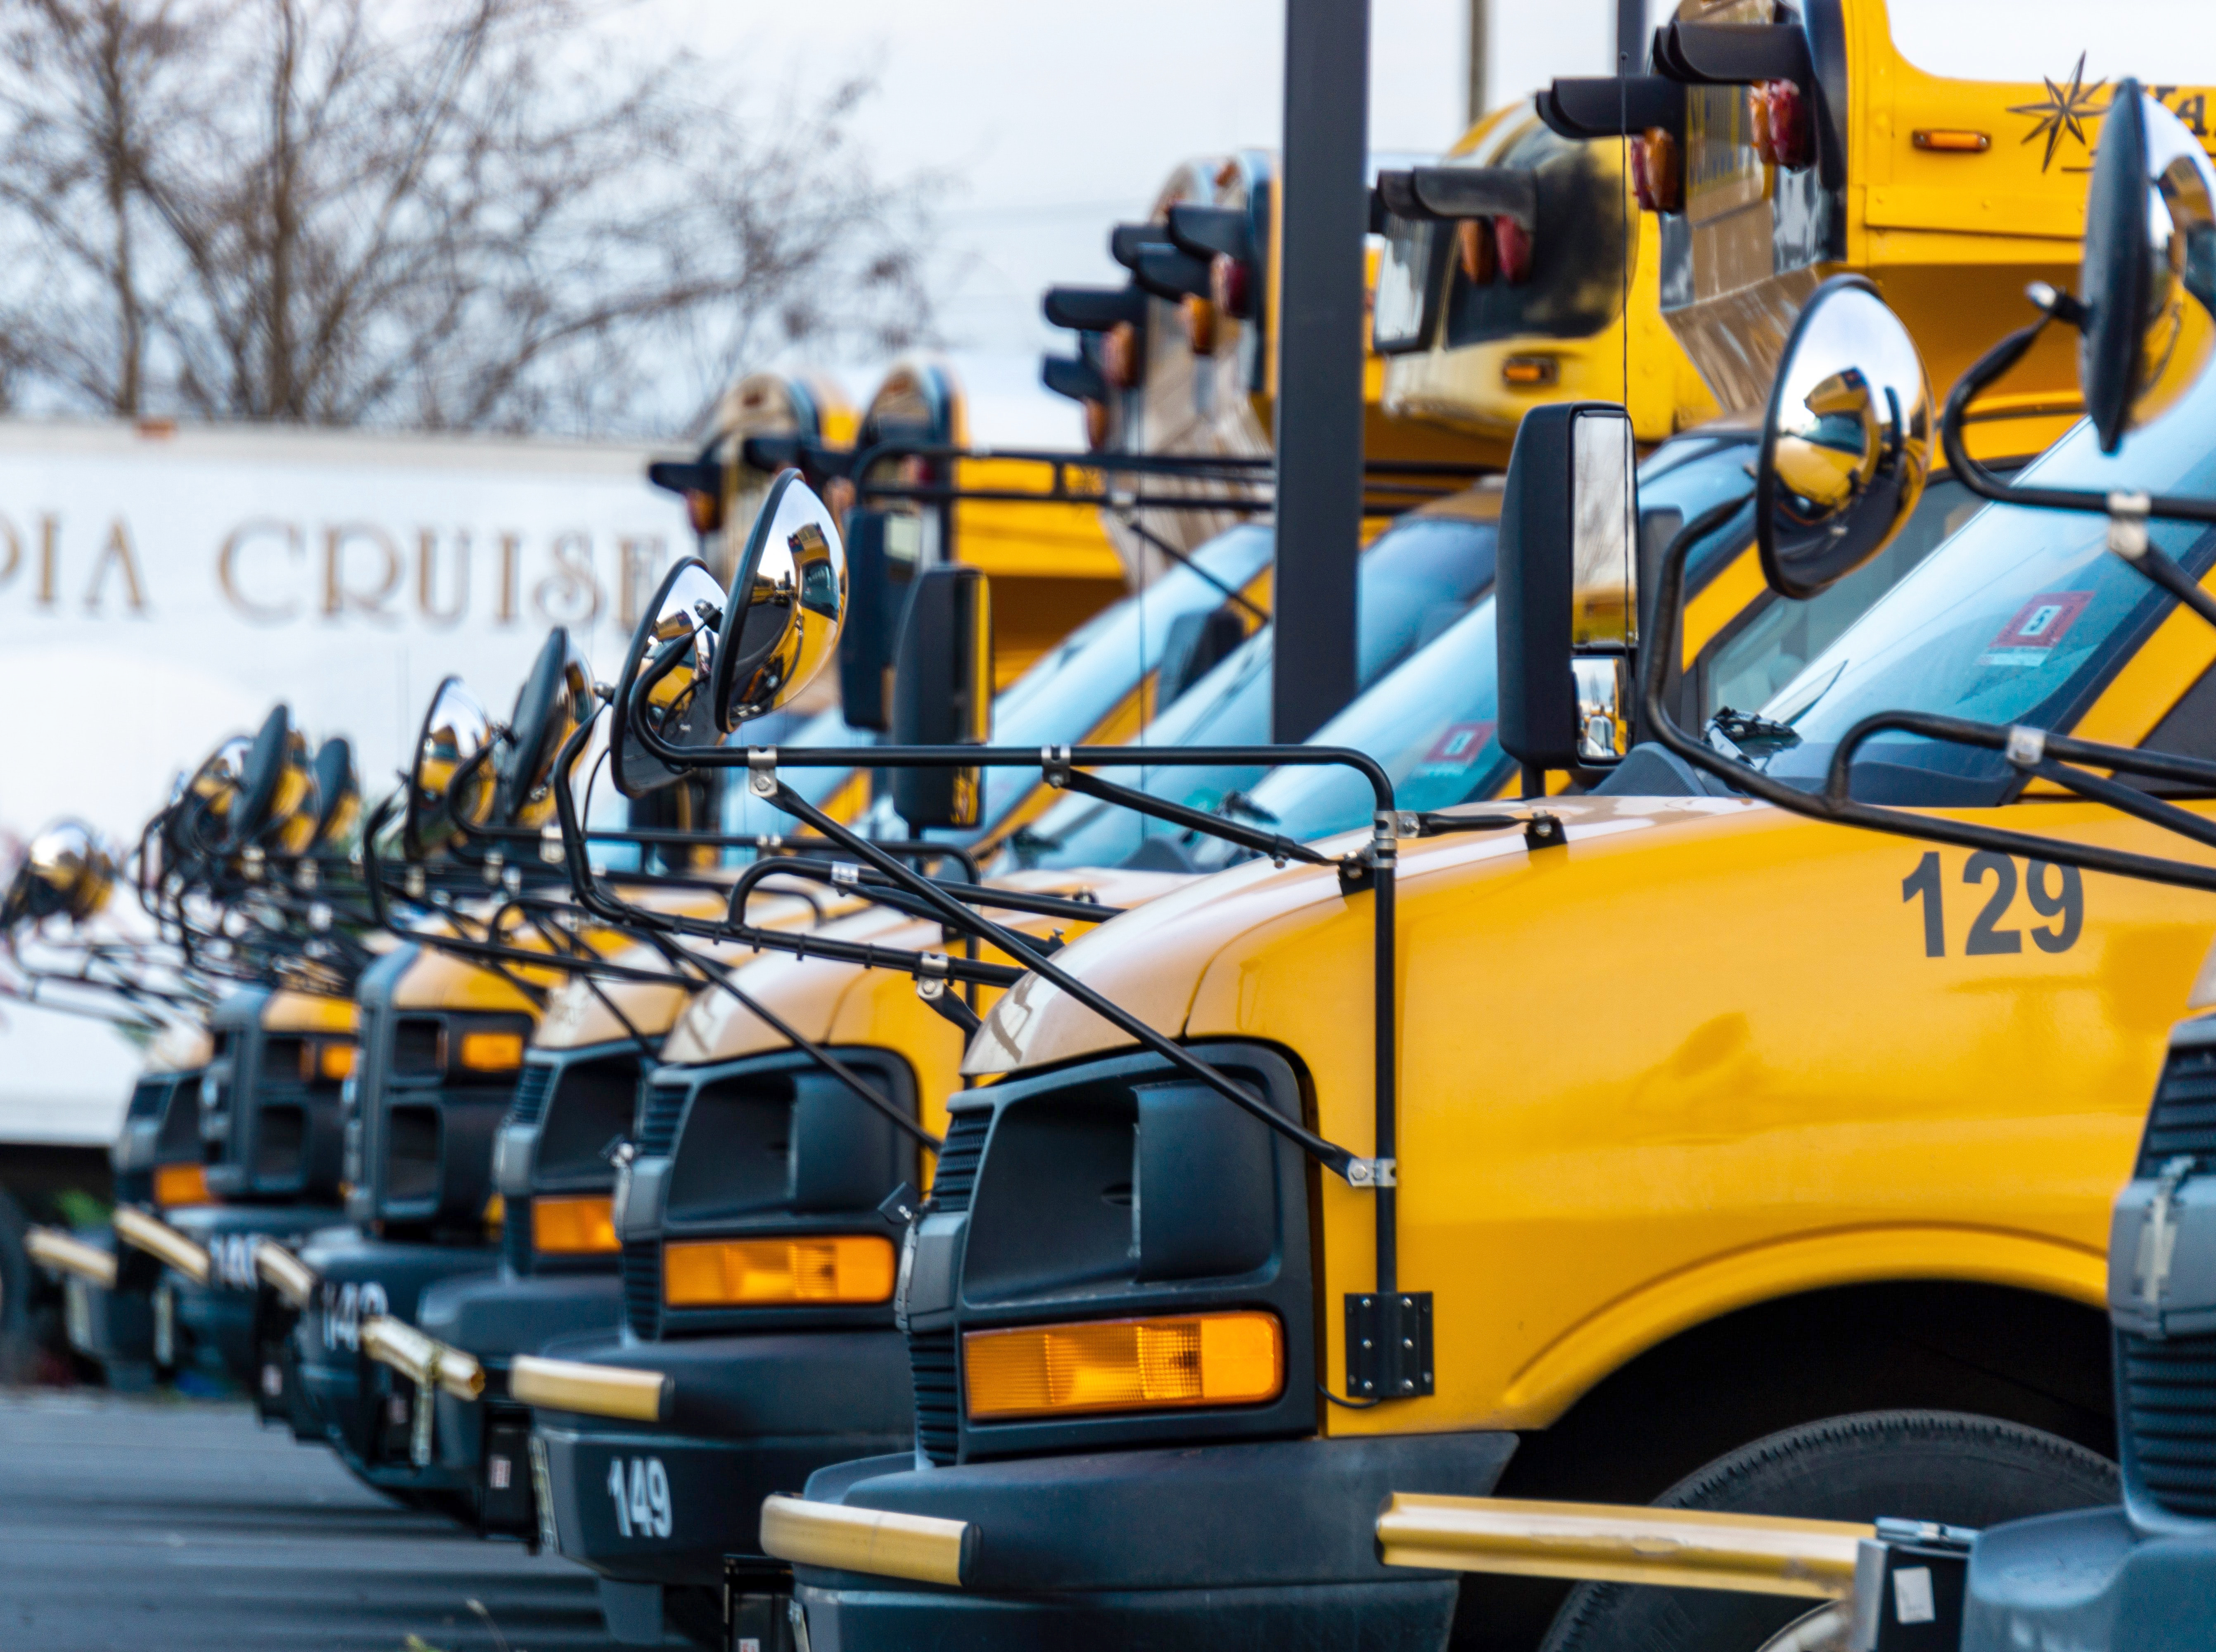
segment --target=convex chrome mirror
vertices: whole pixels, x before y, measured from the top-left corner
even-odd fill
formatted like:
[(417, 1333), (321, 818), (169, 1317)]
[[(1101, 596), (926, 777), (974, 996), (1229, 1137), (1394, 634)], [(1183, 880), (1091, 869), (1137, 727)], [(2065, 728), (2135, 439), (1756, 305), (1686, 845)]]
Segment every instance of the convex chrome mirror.
[(2171, 112), (2127, 78), (2120, 82), (2102, 121), (2087, 201), (2078, 299), (2083, 309), (2078, 374), (2087, 408), (2104, 453), (2115, 452), (2126, 431), (2148, 423), (2170, 407), (2201, 378), (2216, 346), (2216, 174), (2199, 141)]
[(793, 469), (776, 477), (737, 563), (714, 660), (712, 698), (723, 730), (779, 709), (800, 693), (834, 656), (846, 607), (847, 576), (843, 542), (830, 510)]
[(1883, 551), (1911, 515), (1929, 476), (1933, 418), (1931, 393), (1919, 356), (1905, 327), (1861, 276), (1838, 276), (1827, 280), (1809, 298), (1789, 336), (1770, 392), (1756, 478), (1756, 533), (1763, 570), (1770, 589), (1795, 601), (1813, 597)]
[(0, 903), (0, 927), (11, 928), (27, 921), (35, 922), (57, 915), (66, 915), (72, 922), (82, 922), (94, 915), (105, 905), (115, 877), (113, 860), (88, 826), (77, 821), (64, 821), (48, 828), (34, 840)]
[(316, 791), (313, 814), (314, 826), (306, 846), (309, 849), (329, 850), (342, 847), (354, 833), (361, 815), (361, 798), (349, 742), (342, 736), (327, 738), (317, 752), (313, 767)]
[(610, 767), (619, 791), (634, 798), (680, 778), (680, 773), (650, 754), (631, 731), (632, 718), (640, 718), (667, 744), (689, 748), (713, 747), (723, 733), (711, 711), (710, 684), (717, 636), (723, 626), (726, 594), (702, 561), (686, 557), (669, 570), (631, 640), (618, 682), (610, 730)]
[(679, 773), (645, 749), (631, 724), (642, 718), (662, 743), (680, 748), (711, 748), (742, 722), (787, 705), (834, 657), (848, 587), (843, 544), (830, 510), (791, 469), (777, 477), (749, 534), (728, 591), (718, 586), (704, 564), (689, 558), (671, 569), (631, 643), (618, 685), (610, 758), (619, 790), (635, 797), (679, 778)]
[(315, 782), (305, 738), (292, 727), (288, 706), (280, 704), (272, 709), (240, 763), (237, 798), (228, 813), (225, 848), (233, 852), (265, 841), (287, 853), (299, 853), (312, 836)]
[(493, 727), (482, 706), (456, 676), (445, 679), (435, 693), (419, 735), (409, 768), (403, 851), (411, 860), (425, 858), (446, 846), (460, 835), (463, 824), (480, 828), (490, 819), (495, 788), (485, 762), (478, 761), (495, 735)]
[(553, 815), (552, 771), (563, 743), (591, 713), (593, 688), (590, 669), (565, 628), (557, 626), (550, 634), (519, 693), (497, 769), (494, 816), (502, 825), (536, 829), (544, 826)]

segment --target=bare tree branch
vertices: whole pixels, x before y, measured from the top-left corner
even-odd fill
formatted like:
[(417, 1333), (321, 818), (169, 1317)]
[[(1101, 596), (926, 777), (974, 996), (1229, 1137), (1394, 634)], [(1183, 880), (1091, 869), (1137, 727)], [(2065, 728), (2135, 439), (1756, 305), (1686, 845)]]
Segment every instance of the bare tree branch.
[(751, 107), (727, 73), (680, 48), (637, 52), (588, 0), (476, 0), (438, 9), (331, 0), (0, 0), (0, 225), (25, 254), (0, 280), (0, 403), (62, 410), (445, 428), (662, 433), (701, 418), (733, 373), (799, 349), (861, 342), (891, 350), (929, 336), (930, 306), (921, 269), (937, 181), (881, 183), (849, 136), (866, 80)]

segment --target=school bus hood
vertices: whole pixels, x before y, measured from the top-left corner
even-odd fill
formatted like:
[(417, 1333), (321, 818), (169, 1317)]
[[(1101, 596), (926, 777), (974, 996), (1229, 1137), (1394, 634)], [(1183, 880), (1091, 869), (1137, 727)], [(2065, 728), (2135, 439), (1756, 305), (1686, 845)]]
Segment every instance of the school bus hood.
[[(934, 1067), (952, 1076), (959, 1059), (960, 1040), (954, 1026), (916, 997), (914, 981), (903, 971), (866, 968), (832, 959), (769, 953), (745, 965), (732, 978), (739, 989), (811, 1040), (902, 1050), (918, 1068)], [(664, 1047), (663, 1060), (676, 1063), (719, 1063), (789, 1047), (781, 1035), (724, 990), (696, 994)], [(1077, 899), (1088, 892), (1105, 907), (1130, 909), (1197, 880), (1187, 875), (1118, 870), (1077, 869), (1019, 872), (994, 881), (1006, 888)], [(883, 907), (870, 907), (820, 928), (824, 936), (906, 951), (951, 952), (940, 927)], [(987, 909), (987, 915), (1025, 934), (1043, 937), (1079, 928), (1072, 920)], [(980, 956), (1006, 963), (1000, 954), (986, 948)]]
[[(1228, 969), (1234, 997), (1239, 971), (1260, 967), (1261, 934), (1289, 923), (1303, 929), (1302, 945), (1348, 949), (1367, 971), (1371, 922), (1369, 897), (1344, 896), (1334, 868), (1298, 865), (1280, 869), (1259, 860), (1202, 879), (1088, 934), (1060, 953), (1055, 961), (1154, 1029), (1173, 1036), (1185, 1034), (1203, 982)], [(1009, 1074), (1128, 1045), (1123, 1032), (1034, 974), (1019, 982), (998, 1002), (970, 1044), (962, 1070), (973, 1077)], [(1545, 806), (1563, 818), (1571, 842), (1636, 831), (1702, 829), (1715, 819), (1770, 811), (1748, 800), (1708, 798), (1582, 798), (1549, 799)], [(1404, 915), (1438, 885), (1526, 865), (1523, 835), (1511, 829), (1403, 841), (1400, 847), (1399, 903)], [(1360, 850), (1367, 834), (1351, 834), (1315, 846), (1335, 856)], [(1368, 1019), (1367, 996), (1339, 1006), (1339, 1018)]]

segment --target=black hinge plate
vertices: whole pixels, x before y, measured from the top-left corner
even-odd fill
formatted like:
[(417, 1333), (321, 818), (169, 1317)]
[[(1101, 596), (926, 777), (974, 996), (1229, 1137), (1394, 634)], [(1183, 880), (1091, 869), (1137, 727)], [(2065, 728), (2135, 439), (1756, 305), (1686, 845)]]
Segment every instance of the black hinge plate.
[(1432, 1297), (1427, 1291), (1388, 1293), (1349, 1293), (1345, 1298), (1346, 1393), (1355, 1401), (1419, 1397), (1435, 1392), (1432, 1347)]

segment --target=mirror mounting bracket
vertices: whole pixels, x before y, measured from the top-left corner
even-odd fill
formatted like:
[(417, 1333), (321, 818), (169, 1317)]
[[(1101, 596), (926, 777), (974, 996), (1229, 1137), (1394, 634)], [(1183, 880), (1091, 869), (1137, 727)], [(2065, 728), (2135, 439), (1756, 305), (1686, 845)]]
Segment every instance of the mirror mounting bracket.
[(754, 795), (766, 799), (775, 798), (779, 788), (776, 748), (748, 748), (747, 757), (749, 791)]

